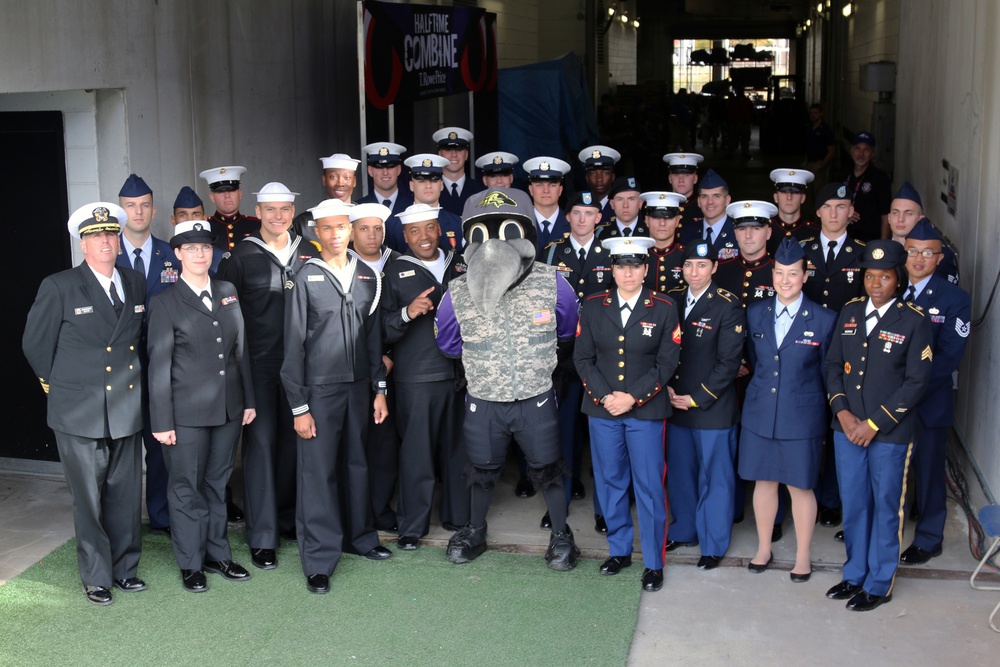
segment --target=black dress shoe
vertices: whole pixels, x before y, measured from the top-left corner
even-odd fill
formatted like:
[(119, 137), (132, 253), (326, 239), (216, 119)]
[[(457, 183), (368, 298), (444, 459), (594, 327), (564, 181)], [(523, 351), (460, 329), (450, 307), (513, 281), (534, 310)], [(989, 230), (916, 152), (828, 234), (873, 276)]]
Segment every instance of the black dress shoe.
[(600, 574), (610, 576), (617, 575), (621, 569), (631, 566), (632, 562), (631, 555), (625, 556), (612, 556), (602, 563), (599, 570)]
[(515, 487), (515, 496), (522, 498), (526, 498), (534, 496), (536, 491), (529, 478), (524, 477), (524, 478), (519, 479)]
[(545, 559), (549, 568), (559, 571), (568, 571), (574, 569), (581, 552), (575, 542), (571, 528), (567, 524), (564, 531), (555, 531), (551, 533), (549, 545), (545, 555)]
[(171, 537), (171, 532), (169, 526), (161, 527), (154, 527), (150, 526), (149, 531), (150, 535), (162, 536)]
[(763, 564), (754, 563), (752, 561), (748, 563), (748, 568), (749, 572), (757, 574), (765, 572), (773, 561), (774, 557), (773, 552), (769, 558), (767, 562)]
[(105, 606), (110, 605), (113, 601), (110, 589), (102, 586), (84, 586), (83, 589), (88, 601), (96, 605)]
[(364, 557), (370, 560), (379, 561), (387, 559), (392, 556), (392, 552), (382, 545), (378, 545), (364, 554)]
[(323, 574), (314, 574), (307, 576), (306, 585), (308, 590), (313, 593), (322, 594), (330, 592), (329, 577)]
[(699, 569), (707, 571), (717, 568), (721, 562), (722, 558), (721, 556), (713, 556), (709, 555), (707, 556), (702, 556), (699, 560), (697, 566)]
[(552, 529), (552, 524), (549, 512), (546, 512), (543, 516), (539, 524), (541, 529)]
[(398, 547), (402, 550), (417, 550), (419, 546), (419, 538), (412, 536), (400, 536), (397, 541)]
[(448, 531), (456, 532), (463, 527), (450, 522), (442, 522), (442, 528)]
[(809, 581), (811, 575), (811, 571), (806, 573), (802, 574), (791, 572), (789, 574), (791, 582), (796, 583), (803, 583)]
[(661, 590), (663, 583), (663, 569), (654, 569), (645, 568), (642, 577), (642, 586), (643, 590), (654, 592)]
[(131, 578), (116, 580), (113, 581), (113, 586), (125, 592), (135, 592), (145, 590), (147, 586), (144, 581), (136, 577), (131, 577)]
[(940, 556), (943, 550), (939, 547), (936, 551), (926, 551), (914, 545), (912, 545), (901, 554), (900, 563), (908, 565), (918, 565), (926, 563), (932, 558)]
[(463, 527), (449, 539), (446, 552), (447, 559), (453, 564), (462, 564), (470, 562), (487, 550), (486, 540), (487, 532), (487, 526), (485, 523), (481, 528)]
[(249, 580), (251, 576), (248, 571), (236, 562), (227, 560), (217, 561), (207, 560), (203, 562), (203, 571), (210, 572), (222, 575), (226, 579), (232, 581), (242, 581)]
[(253, 566), (263, 570), (275, 569), (277, 566), (277, 561), (276, 554), (274, 549), (250, 549), (250, 552)]
[(838, 584), (830, 588), (826, 593), (827, 598), (837, 600), (842, 600), (849, 599), (855, 596), (858, 592), (862, 590), (861, 586), (850, 583), (851, 582), (843, 581)]
[(909, 513), (909, 519), (914, 522), (918, 522), (921, 516), (918, 508), (914, 505), (911, 509)]
[(841, 508), (834, 508), (824, 507), (818, 514), (819, 521), (822, 526), (832, 527), (840, 525), (842, 521), (842, 512)]
[(774, 543), (780, 541), (783, 535), (783, 529), (781, 524), (774, 524), (772, 531), (771, 542)]
[(845, 537), (844, 532), (845, 531), (841, 530), (837, 532), (836, 532), (834, 536), (834, 540), (840, 542), (845, 542)]
[(742, 523), (745, 519), (745, 514), (735, 515), (732, 522), (734, 525)]
[(849, 600), (846, 606), (848, 610), (857, 611), (869, 611), (874, 609), (885, 603), (889, 602), (892, 598), (891, 594), (884, 596), (879, 596), (873, 595), (862, 590)]
[(676, 549), (684, 547), (696, 547), (699, 543), (696, 541), (668, 541), (665, 546), (666, 551), (669, 552), (675, 551)]
[(586, 496), (586, 492), (583, 482), (576, 478), (573, 478), (571, 485), (571, 497), (574, 499), (584, 499)]
[(181, 569), (182, 580), (182, 584), (186, 591), (197, 593), (208, 590), (207, 582), (204, 573), (200, 570), (185, 570)]
[(229, 523), (240, 523), (244, 521), (244, 515), (242, 509), (236, 505), (232, 500), (227, 505), (227, 519)]
[(290, 528), (280, 533), (280, 537), (288, 541), (295, 542), (297, 541), (297, 533), (295, 528)]
[(608, 534), (608, 527), (604, 516), (599, 514), (595, 514), (595, 531), (602, 534)]

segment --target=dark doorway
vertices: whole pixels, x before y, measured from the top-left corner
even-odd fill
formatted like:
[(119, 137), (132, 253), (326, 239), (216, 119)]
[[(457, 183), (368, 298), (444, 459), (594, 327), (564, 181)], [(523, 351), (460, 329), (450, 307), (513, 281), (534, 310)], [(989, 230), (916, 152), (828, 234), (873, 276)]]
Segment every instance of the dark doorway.
[(0, 423), (4, 424), (4, 436), (0, 441), (0, 457), (56, 461), (58, 457), (53, 433), (46, 425), (46, 400), (38, 382), (21, 352), (22, 337), (27, 314), (43, 278), (71, 266), (72, 260), (66, 223), (68, 212), (63, 120), (61, 111), (0, 113), (0, 200), (9, 203), (5, 218), (6, 248), (15, 249), (2, 264), (2, 283), (5, 287), (5, 325), (0, 328), (0, 343), (9, 353), (2, 355), (0, 371), (7, 384), (7, 400), (0, 402)]

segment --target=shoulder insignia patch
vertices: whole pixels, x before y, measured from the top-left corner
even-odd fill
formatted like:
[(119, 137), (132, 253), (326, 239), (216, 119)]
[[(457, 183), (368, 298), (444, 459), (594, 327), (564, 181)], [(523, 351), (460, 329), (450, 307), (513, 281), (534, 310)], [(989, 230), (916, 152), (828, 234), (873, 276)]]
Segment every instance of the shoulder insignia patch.
[(914, 304), (911, 302), (906, 302), (906, 305), (912, 310), (917, 313), (922, 317), (925, 316), (922, 308), (918, 305)]
[(722, 288), (717, 288), (717, 294), (728, 301), (732, 303), (735, 298), (733, 294)]
[(971, 322), (963, 322), (960, 318), (956, 318), (955, 327), (956, 333), (960, 336), (964, 338), (968, 337), (971, 330)]
[(852, 303), (864, 301), (867, 297), (857, 297), (847, 302), (845, 305)]
[(921, 361), (933, 361), (933, 353), (930, 345), (927, 345), (921, 353)]

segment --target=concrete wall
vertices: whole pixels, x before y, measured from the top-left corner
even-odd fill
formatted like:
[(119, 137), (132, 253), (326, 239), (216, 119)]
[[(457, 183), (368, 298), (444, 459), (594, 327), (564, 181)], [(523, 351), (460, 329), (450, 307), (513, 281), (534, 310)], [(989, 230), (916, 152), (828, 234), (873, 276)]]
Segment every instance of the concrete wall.
[[(1000, 6), (991, 0), (972, 0), (942, 4), (928, 1), (903, 3), (899, 23), (899, 51), (896, 171), (898, 183), (908, 178), (921, 192), (927, 216), (953, 240), (960, 253), (961, 285), (973, 295), (973, 319), (981, 317), (1000, 267), (997, 245), (1000, 238), (1000, 190), (1000, 119), (994, 110), (1000, 108), (1000, 49), (994, 36), (1000, 31)], [(974, 328), (959, 376), (959, 391), (956, 412), (956, 430), (969, 447), (993, 493), (1000, 493), (1000, 447), (996, 446), (1000, 425), (1000, 359), (995, 351), (1000, 349), (1000, 307), (995, 302), (982, 324)], [(953, 217), (939, 197), (948, 187), (942, 159), (958, 169), (957, 211)]]
[[(872, 105), (878, 98), (878, 93), (861, 91), (859, 87), (859, 71), (862, 64), (881, 60), (896, 61), (899, 44), (899, 22), (900, 0), (863, 0), (855, 2), (856, 10), (846, 22), (847, 54), (843, 61), (839, 110), (839, 121), (842, 126), (852, 132), (872, 128)], [(845, 21), (842, 16), (833, 16), (835, 30)]]
[[(637, 36), (636, 29), (630, 24), (625, 24), (616, 20), (612, 24), (606, 35), (607, 60), (609, 73), (608, 86), (613, 89), (619, 85), (635, 85), (637, 81)], [(635, 16), (634, 12), (629, 14), (630, 19)]]
[(517, 0), (516, 2), (500, 0), (480, 0), (476, 5), (497, 14), (498, 66), (501, 68), (517, 66), (533, 63), (539, 61), (539, 0)]

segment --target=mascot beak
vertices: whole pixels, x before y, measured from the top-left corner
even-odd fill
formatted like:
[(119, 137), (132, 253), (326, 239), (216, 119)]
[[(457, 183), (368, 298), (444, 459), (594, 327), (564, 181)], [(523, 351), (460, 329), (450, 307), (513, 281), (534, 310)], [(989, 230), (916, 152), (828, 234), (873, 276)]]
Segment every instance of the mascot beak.
[[(467, 248), (465, 255), (468, 267), (467, 282), (473, 302), (480, 313), (489, 316), (493, 313), (506, 291), (516, 284), (531, 267), (535, 257), (535, 247), (533, 242), (527, 239), (518, 239), (507, 241), (496, 239), (490, 239), (480, 244), (474, 244)], [(470, 260), (474, 255), (475, 261)]]

